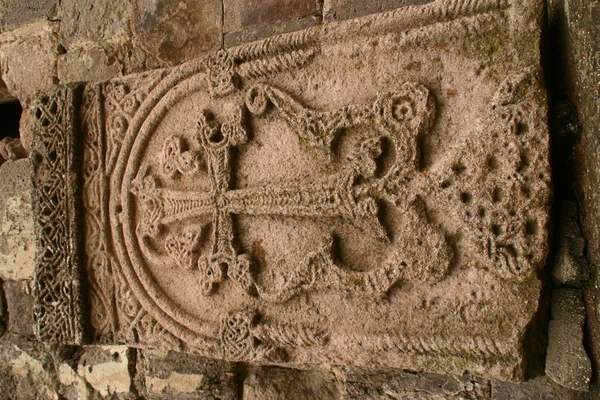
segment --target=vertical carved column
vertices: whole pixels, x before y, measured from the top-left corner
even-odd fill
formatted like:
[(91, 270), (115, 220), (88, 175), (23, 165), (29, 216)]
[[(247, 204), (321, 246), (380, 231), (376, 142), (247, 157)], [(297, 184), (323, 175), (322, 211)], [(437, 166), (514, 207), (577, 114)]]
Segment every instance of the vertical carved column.
[(84, 340), (84, 320), (82, 310), (82, 251), (79, 241), (82, 236), (77, 232), (81, 229), (82, 219), (79, 211), (80, 203), (80, 181), (77, 157), (81, 153), (78, 148), (78, 120), (76, 110), (77, 105), (80, 100), (80, 87), (74, 86), (57, 88), (53, 93), (39, 97), (31, 107), (33, 140), (31, 158), (33, 166), (32, 184), (34, 196), (32, 200), (34, 209), (37, 251), (34, 314), (36, 323), (35, 332), (39, 339), (47, 341), (75, 344), (81, 344)]

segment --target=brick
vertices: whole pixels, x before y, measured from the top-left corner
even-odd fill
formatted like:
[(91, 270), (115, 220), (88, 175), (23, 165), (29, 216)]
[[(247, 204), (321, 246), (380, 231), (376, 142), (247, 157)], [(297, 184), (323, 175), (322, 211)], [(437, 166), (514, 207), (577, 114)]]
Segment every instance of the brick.
[(193, 59), (206, 51), (220, 48), (222, 39), (221, 23), (222, 19), (222, 6), (220, 0), (209, 0), (200, 2), (195, 0), (176, 1), (172, 0), (136, 0), (132, 3), (132, 23), (131, 28), (134, 35), (134, 44), (142, 48), (170, 65), (175, 65)]
[(316, 14), (317, 10), (317, 2), (313, 0), (224, 0), (223, 4), (224, 12), (224, 32), (234, 31), (254, 26), (280, 22), (292, 19), (296, 19)]

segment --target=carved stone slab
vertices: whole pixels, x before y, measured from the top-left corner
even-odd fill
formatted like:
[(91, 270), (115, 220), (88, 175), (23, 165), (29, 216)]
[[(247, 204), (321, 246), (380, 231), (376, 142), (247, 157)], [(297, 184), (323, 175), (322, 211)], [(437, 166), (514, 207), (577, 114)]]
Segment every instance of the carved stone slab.
[(537, 277), (546, 260), (550, 189), (545, 94), (540, 84), (539, 43), (542, 6), (538, 0), (444, 0), (350, 21), (329, 24), (223, 51), (178, 67), (77, 87), (66, 87), (40, 99), (33, 107), (35, 141), (33, 161), (38, 235), (36, 310), (39, 336), (50, 341), (112, 343), (178, 349), (218, 358), (268, 364), (326, 363), (347, 365), (387, 366), (461, 374), (465, 371), (497, 378), (522, 379), (525, 367), (525, 337), (536, 313), (541, 285)]

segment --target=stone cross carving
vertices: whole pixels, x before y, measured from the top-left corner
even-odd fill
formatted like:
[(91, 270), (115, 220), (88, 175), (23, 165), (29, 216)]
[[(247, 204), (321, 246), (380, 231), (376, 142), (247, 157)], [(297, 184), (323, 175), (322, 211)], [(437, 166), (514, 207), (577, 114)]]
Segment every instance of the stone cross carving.
[[(432, 123), (434, 107), (427, 90), (420, 85), (405, 84), (401, 90), (381, 95), (374, 104), (366, 107), (351, 106), (332, 112), (318, 112), (307, 109), (283, 92), (271, 86), (257, 85), (247, 91), (245, 107), (240, 105), (228, 122), (220, 124), (209, 110), (203, 110), (194, 139), (203, 151), (183, 150), (185, 145), (180, 137), (172, 136), (165, 141), (162, 153), (162, 172), (170, 177), (201, 172), (203, 157), (213, 186), (209, 192), (182, 192), (159, 187), (156, 176), (146, 175), (148, 166), (133, 183), (133, 193), (138, 197), (142, 211), (142, 219), (138, 225), (138, 234), (155, 238), (163, 227), (178, 221), (196, 219), (208, 215), (212, 216), (213, 233), (211, 255), (195, 256), (202, 231), (195, 229), (189, 230), (179, 237), (170, 236), (166, 242), (166, 251), (178, 265), (188, 269), (198, 268), (202, 272), (204, 294), (209, 295), (226, 275), (251, 295), (257, 293), (274, 301), (281, 301), (317, 284), (317, 276), (329, 286), (336, 286), (377, 297), (384, 295), (401, 276), (401, 266), (391, 264), (366, 273), (348, 273), (334, 263), (330, 244), (307, 256), (287, 283), (275, 293), (268, 293), (254, 281), (250, 256), (237, 252), (231, 214), (266, 215), (309, 218), (345, 218), (360, 228), (373, 232), (382, 240), (387, 240), (386, 234), (377, 217), (377, 197), (384, 196), (396, 203), (402, 201), (393, 187), (417, 168), (417, 135)], [(306, 145), (324, 150), (331, 158), (332, 142), (344, 129), (363, 124), (382, 130), (382, 135), (390, 138), (399, 153), (395, 165), (378, 178), (376, 160), (382, 153), (381, 136), (361, 141), (350, 163), (339, 172), (315, 182), (294, 182), (273, 186), (233, 189), (231, 183), (232, 168), (230, 150), (248, 142), (247, 112), (259, 116), (266, 112), (269, 105), (273, 106)]]

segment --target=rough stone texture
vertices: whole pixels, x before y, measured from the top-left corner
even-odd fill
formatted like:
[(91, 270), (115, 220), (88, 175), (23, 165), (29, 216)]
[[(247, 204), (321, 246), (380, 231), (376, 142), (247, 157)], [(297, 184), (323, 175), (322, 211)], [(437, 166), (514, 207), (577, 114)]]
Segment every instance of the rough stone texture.
[(31, 198), (31, 168), (28, 158), (14, 161), (8, 161), (0, 166), (0, 279), (32, 279), (34, 274), (35, 256), (34, 223)]
[(262, 25), (294, 19), (299, 19), (308, 16), (313, 15), (317, 13), (317, 1), (313, 0), (245, 0), (241, 1), (235, 0), (223, 0), (224, 18), (224, 31), (227, 32), (239, 30), (258, 25)]
[(563, 386), (576, 390), (588, 390), (591, 377), (591, 364), (583, 345), (583, 326), (585, 319), (585, 309), (580, 290), (572, 289), (554, 289), (551, 310), (552, 316), (548, 331), (549, 340), (546, 358), (546, 374), (552, 379)]
[(241, 44), (261, 40), (272, 36), (296, 31), (308, 28), (317, 25), (318, 21), (313, 17), (305, 17), (307, 18), (289, 20), (261, 26), (251, 27), (246, 29), (227, 33), (224, 37), (224, 44), (226, 48), (237, 46)]
[(61, 83), (85, 81), (97, 81), (109, 79), (120, 75), (124, 68), (123, 62), (121, 58), (114, 54), (113, 49), (108, 49), (97, 47), (91, 47), (93, 48), (75, 49), (58, 57), (57, 66), (57, 75)]
[(553, 276), (554, 282), (559, 285), (575, 286), (580, 287), (589, 279), (589, 273), (587, 261), (584, 255), (585, 243), (579, 224), (577, 205), (573, 202), (566, 201), (562, 204), (561, 211), (561, 215), (557, 233), (558, 239), (557, 243), (558, 245), (554, 259)]
[(26, 281), (16, 281), (8, 280), (4, 282), (5, 299), (6, 297), (8, 319), (7, 330), (12, 333), (30, 336), (34, 335), (33, 305), (34, 301), (31, 291), (30, 282)]
[(2, 78), (11, 94), (23, 102), (27, 103), (37, 91), (50, 90), (56, 82), (56, 59), (58, 52), (58, 38), (54, 30), (58, 29), (58, 24), (53, 22), (40, 22), (0, 35), (0, 62), (2, 70)]
[(3, 32), (16, 29), (28, 23), (40, 20), (52, 19), (56, 19), (58, 0), (3, 0), (0, 4), (0, 32)]
[(30, 150), (32, 137), (30, 126), (30, 113), (26, 111), (27, 109), (25, 106), (24, 109), (25, 111), (21, 113), (21, 116), (19, 124), (19, 134), (21, 143), (28, 154)]
[(407, 372), (400, 370), (369, 370), (357, 368), (335, 368), (335, 373), (341, 383), (341, 398), (347, 400), (413, 399), (491, 399), (491, 381), (466, 375), (461, 377), (433, 374)]
[(2, 283), (0, 280), (0, 337), (4, 334), (6, 330), (7, 314), (6, 302)]
[(0, 141), (0, 156), (5, 160), (16, 160), (24, 158), (28, 155), (21, 142), (20, 139), (16, 138), (6, 137)]
[(45, 350), (41, 344), (24, 337), (7, 333), (0, 340), (0, 388), (0, 400), (27, 400), (31, 399), (50, 400), (59, 400), (59, 386), (56, 378), (56, 372), (53, 365), (52, 358)]
[(178, 1), (160, 0), (134, 0), (132, 4), (132, 29), (134, 36), (134, 43), (148, 53), (154, 55), (164, 62), (170, 65), (176, 65), (197, 57), (203, 52), (220, 48), (222, 40), (222, 2), (218, 0), (199, 1), (191, 0)]
[(391, 10), (397, 8), (412, 5), (417, 5), (429, 3), (434, 0), (372, 0), (368, 1), (358, 0), (324, 0), (323, 5), (323, 18), (326, 20), (344, 20), (358, 17), (370, 14), (378, 13)]
[(597, 393), (587, 393), (568, 389), (554, 382), (546, 376), (542, 376), (519, 384), (499, 381), (492, 381), (492, 400), (518, 400), (545, 399), (552, 400), (590, 400), (599, 398)]
[[(0, 78), (0, 101), (12, 100), (14, 97), (9, 91), (4, 82)], [(0, 66), (0, 76), (2, 76), (1, 69), (1, 63)]]
[[(576, 189), (581, 206), (582, 224), (588, 247), (586, 253), (592, 272), (592, 282), (584, 292), (588, 317), (588, 326), (595, 363), (595, 370), (600, 372), (600, 160), (600, 103), (598, 99), (600, 90), (600, 23), (600, 5), (599, 1), (575, 0), (566, 0), (557, 4), (562, 6), (559, 11), (561, 28), (565, 31), (564, 37), (565, 47), (561, 49), (562, 59), (568, 62), (568, 68), (560, 75), (565, 81), (576, 107), (576, 113), (582, 126), (581, 139), (575, 148), (572, 166), (575, 170)], [(595, 380), (600, 379), (596, 372)]]
[(127, 40), (129, 36), (129, 22), (130, 12), (129, 3), (125, 1), (99, 0), (61, 0), (59, 7), (60, 29), (60, 43), (69, 51), (75, 48), (92, 43)]
[[(541, 286), (537, 276), (545, 262), (550, 191), (545, 95), (540, 85), (539, 40), (542, 6), (534, 1), (481, 0), (465, 3), (442, 1), (352, 21), (336, 22), (217, 53), (170, 70), (159, 70), (78, 88), (69, 86), (40, 99), (33, 108), (38, 149), (34, 161), (41, 171), (35, 175), (40, 251), (64, 258), (39, 257), (37, 313), (40, 336), (63, 342), (82, 336), (81, 314), (89, 303), (94, 343), (125, 343), (186, 351), (227, 360), (292, 365), (332, 363), (380, 367), (388, 366), (447, 373), (469, 372), (502, 379), (523, 379), (528, 366), (523, 354), (526, 332), (536, 313)], [(60, 188), (66, 171), (82, 174), (84, 237), (76, 235), (80, 225), (67, 220), (65, 232), (56, 231), (46, 214), (71, 217), (77, 200)], [(82, 261), (86, 265), (90, 300), (79, 301), (78, 282), (73, 276)], [(75, 140), (83, 139), (83, 165), (72, 162), (74, 157)], [(75, 242), (85, 244), (85, 259), (70, 256)]]
[(333, 400), (340, 399), (339, 389), (334, 374), (331, 372), (323, 370), (302, 370), (288, 369), (273, 367), (263, 367), (259, 368), (251, 368), (244, 381), (242, 399), (245, 400), (283, 400), (287, 399), (302, 400), (310, 400), (314, 399), (327, 400)]
[[(132, 379), (129, 371), (130, 367), (130, 352), (133, 351), (124, 346), (91, 346), (83, 348), (85, 349), (78, 362), (77, 370), (77, 374), (82, 378), (97, 392), (104, 397), (115, 395), (129, 394), (132, 383)], [(68, 381), (66, 374), (62, 379)]]
[(198, 356), (169, 351), (155, 350), (146, 350), (138, 353), (138, 361), (136, 371), (136, 384), (141, 395), (148, 399), (172, 399), (176, 400), (197, 399), (232, 400), (237, 399), (237, 387), (235, 377), (235, 365), (224, 361), (208, 359)]

